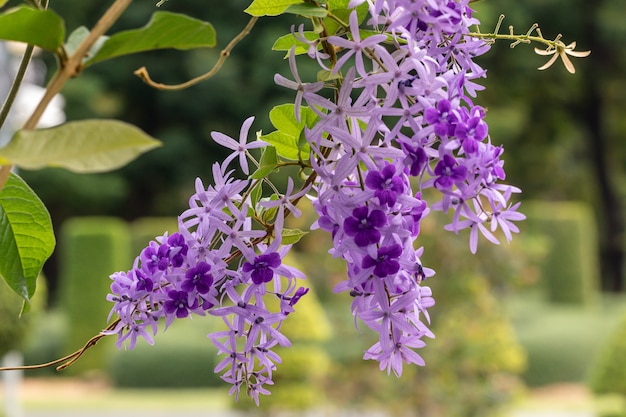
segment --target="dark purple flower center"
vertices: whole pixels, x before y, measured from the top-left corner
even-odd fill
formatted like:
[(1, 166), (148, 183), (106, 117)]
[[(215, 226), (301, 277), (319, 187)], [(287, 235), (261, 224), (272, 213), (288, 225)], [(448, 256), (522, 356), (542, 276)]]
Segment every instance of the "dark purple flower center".
[(357, 246), (364, 247), (376, 243), (380, 240), (381, 234), (378, 229), (386, 224), (386, 217), (384, 212), (380, 210), (374, 210), (370, 213), (367, 206), (362, 206), (354, 209), (351, 217), (346, 218), (344, 221), (344, 230), (347, 236), (354, 236), (354, 240)]
[(253, 263), (245, 262), (242, 269), (245, 273), (251, 272), (251, 276), (253, 283), (258, 285), (269, 282), (273, 279), (274, 273), (274, 269), (280, 266), (282, 262), (279, 254), (275, 252), (260, 255), (255, 258)]

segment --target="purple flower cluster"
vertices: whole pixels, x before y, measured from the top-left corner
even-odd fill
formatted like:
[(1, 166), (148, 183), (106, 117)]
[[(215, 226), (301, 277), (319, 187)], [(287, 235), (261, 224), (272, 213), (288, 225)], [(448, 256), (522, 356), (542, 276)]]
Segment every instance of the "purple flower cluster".
[[(119, 324), (110, 333), (118, 335), (118, 347), (127, 342), (131, 349), (135, 346), (137, 338), (142, 337), (152, 344), (161, 319), (168, 326), (176, 319), (208, 314), (222, 318), (228, 330), (208, 335), (225, 359), (216, 366), (216, 372), (224, 372), (222, 378), (233, 385), (231, 392), (237, 395), (242, 387), (258, 402), (258, 394), (267, 392), (263, 385), (272, 383), (272, 374), (280, 358), (271, 350), (276, 346), (289, 346), (290, 342), (279, 330), (281, 322), (294, 310), (294, 306), (309, 289), (297, 286), (296, 278), (303, 278), (302, 273), (282, 263), (290, 248), (287, 244), (280, 246), (280, 239), (276, 239), (269, 245), (265, 245), (266, 231), (254, 230), (247, 212), (259, 208), (251, 206), (251, 200), (239, 194), (250, 185), (248, 181), (233, 179), (223, 172), (223, 166), (216, 165), (213, 170), (216, 186), (205, 188), (199, 178), (196, 183), (196, 193), (190, 198), (190, 208), (179, 216), (179, 231), (171, 235), (161, 236), (147, 246), (136, 259), (131, 271), (114, 273), (111, 277), (113, 281), (108, 299), (115, 304), (110, 314), (119, 316)], [(269, 307), (269, 298), (276, 299), (274, 310)]]
[[(370, 14), (363, 23), (355, 9), (344, 28), (323, 39), (310, 40), (302, 28), (292, 34), (300, 44), (308, 45), (308, 53), (328, 76), (326, 81), (303, 82), (297, 72), (295, 47), (288, 60), (295, 82), (277, 73), (275, 83), (295, 91), (295, 120), (300, 121), (303, 108), (317, 115), (317, 120), (303, 129), (311, 154), (310, 161), (298, 161), (302, 168), (314, 169), (299, 191), (291, 178), (283, 195), (266, 179), (233, 179), (227, 165), (234, 161), (248, 175), (249, 150), (269, 145), (261, 140), (247, 141), (253, 118), (245, 120), (238, 141), (215, 131), (212, 138), (234, 152), (213, 169), (214, 185), (205, 188), (199, 179), (187, 210), (179, 216), (179, 231), (159, 237), (141, 252), (130, 271), (113, 274), (109, 300), (115, 303), (111, 314), (119, 316), (119, 324), (111, 333), (118, 335), (118, 344), (133, 347), (139, 335), (152, 344), (160, 320), (168, 326), (177, 318), (206, 314), (222, 317), (226, 330), (208, 335), (224, 359), (215, 368), (232, 387), (231, 392), (237, 396), (242, 388), (258, 403), (260, 394), (268, 394), (276, 364), (282, 361), (272, 348), (291, 344), (280, 331), (281, 324), (308, 289), (296, 285), (301, 273), (283, 262), (291, 246), (283, 244), (284, 220), (287, 215), (300, 215), (296, 203), (306, 194), (319, 216), (314, 226), (332, 233), (331, 255), (345, 259), (348, 277), (335, 290), (351, 294), (353, 314), (379, 335), (378, 341), (365, 352), (364, 358), (379, 361), (381, 369), (400, 375), (404, 364), (425, 364), (416, 350), (424, 346), (423, 337), (433, 337), (428, 310), (435, 303), (430, 289), (422, 283), (435, 272), (421, 264), (423, 249), (417, 246), (421, 222), (431, 209), (452, 213), (451, 222), (443, 227), (456, 233), (469, 228), (470, 250), (476, 252), (479, 232), (491, 242), (498, 243), (495, 233), (499, 228), (508, 241), (518, 229), (513, 222), (525, 218), (509, 200), (519, 189), (505, 184), (501, 147), (490, 144), (484, 109), (472, 102), (476, 92), (483, 88), (473, 81), (486, 75), (473, 59), (489, 50), (489, 45), (468, 35), (470, 25), (478, 24), (465, 0), (350, 0), (350, 8), (366, 3)], [(275, 193), (271, 198), (260, 198), (261, 181), (268, 184)], [(429, 205), (423, 196), (430, 187), (438, 200)]]
[[(494, 233), (499, 227), (508, 241), (518, 229), (512, 222), (524, 218), (508, 200), (519, 189), (498, 182), (504, 179), (502, 148), (490, 144), (484, 109), (473, 103), (476, 91), (483, 88), (474, 82), (486, 73), (473, 59), (489, 50), (489, 45), (468, 35), (470, 26), (478, 24), (466, 0), (351, 0), (351, 8), (367, 2), (370, 14), (366, 21), (369, 31), (363, 31), (356, 10), (352, 12), (344, 36), (329, 36), (327, 41), (337, 52), (336, 60), (311, 41), (308, 54), (333, 74), (344, 74), (342, 80), (331, 85), (337, 91), (335, 100), (328, 100), (317, 83), (303, 84), (297, 75), (294, 50), (290, 56), (290, 65), (298, 82), (298, 112), (303, 101), (319, 116), (315, 126), (305, 131), (306, 138), (312, 150), (311, 163), (316, 173), (314, 205), (319, 215), (318, 226), (332, 234), (333, 244), (331, 254), (346, 260), (348, 276), (336, 291), (348, 291), (353, 298), (352, 313), (379, 334), (379, 341), (365, 353), (365, 358), (379, 361), (381, 369), (401, 375), (403, 363), (424, 364), (415, 349), (424, 346), (423, 337), (433, 337), (426, 324), (430, 320), (426, 310), (434, 304), (430, 289), (421, 282), (435, 272), (421, 265), (421, 249), (416, 249), (420, 222), (430, 209), (453, 212), (452, 222), (444, 227), (456, 233), (463, 229), (470, 229), (470, 250), (476, 252), (478, 231), (492, 242), (499, 243)], [(421, 197), (426, 188), (434, 188), (442, 198), (429, 206)], [(285, 77), (276, 77), (279, 84), (292, 89)], [(301, 29), (295, 36), (302, 42), (306, 41)]]

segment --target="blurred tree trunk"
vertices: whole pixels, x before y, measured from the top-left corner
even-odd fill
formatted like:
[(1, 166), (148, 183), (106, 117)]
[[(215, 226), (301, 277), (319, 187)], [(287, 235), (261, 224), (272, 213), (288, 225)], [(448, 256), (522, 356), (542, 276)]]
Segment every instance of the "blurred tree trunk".
[(610, 63), (615, 59), (606, 46), (598, 38), (600, 20), (592, 17), (598, 16), (598, 11), (603, 5), (603, 1), (585, 2), (585, 16), (581, 20), (585, 35), (585, 44), (589, 45), (593, 53), (586, 61), (588, 71), (581, 74), (584, 100), (576, 104), (578, 114), (585, 123), (588, 130), (586, 137), (591, 165), (597, 184), (600, 236), (601, 266), (602, 285), (604, 290), (618, 292), (624, 290), (623, 275), (624, 249), (624, 228), (623, 208), (615, 182), (614, 161), (610, 156), (615, 149), (605, 128), (606, 124), (603, 116), (606, 104), (603, 99), (603, 89), (606, 85), (605, 81), (611, 78), (611, 74), (607, 74), (607, 69), (618, 67)]

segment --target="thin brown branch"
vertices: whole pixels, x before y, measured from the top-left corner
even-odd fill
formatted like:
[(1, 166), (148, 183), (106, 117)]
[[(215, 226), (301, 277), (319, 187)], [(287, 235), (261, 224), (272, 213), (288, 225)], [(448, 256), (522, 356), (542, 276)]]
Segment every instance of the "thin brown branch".
[(134, 74), (143, 80), (147, 84), (156, 89), (163, 90), (181, 90), (190, 87), (208, 79), (216, 75), (221, 68), (235, 46), (249, 34), (259, 17), (252, 17), (242, 31), (234, 38), (228, 44), (220, 53), (220, 57), (211, 70), (201, 75), (183, 83), (174, 85), (168, 85), (156, 82), (152, 80), (146, 68), (142, 67), (136, 70)]
[(88, 349), (96, 345), (100, 339), (101, 339), (109, 335), (104, 332), (112, 330), (117, 326), (120, 321), (119, 318), (107, 326), (102, 332), (88, 340), (82, 348), (70, 354), (56, 360), (42, 364), (32, 365), (27, 365), (12, 367), (0, 367), (0, 371), (23, 370), (29, 370), (46, 368), (59, 365), (56, 369), (60, 371), (70, 366), (78, 360)]

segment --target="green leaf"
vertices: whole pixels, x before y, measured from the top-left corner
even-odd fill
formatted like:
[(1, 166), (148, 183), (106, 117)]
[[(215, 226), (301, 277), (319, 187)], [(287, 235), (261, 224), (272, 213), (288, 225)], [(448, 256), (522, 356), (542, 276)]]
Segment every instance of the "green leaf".
[(269, 146), (264, 148), (262, 155), (260, 160), (259, 167), (255, 172), (250, 175), (250, 179), (261, 179), (267, 177), (278, 165), (279, 161), (276, 148), (272, 146)]
[(9, 0), (0, 0), (0, 8), (4, 6), (7, 2)]
[(305, 3), (303, 0), (254, 0), (250, 6), (243, 11), (253, 16), (276, 16), (282, 14), (292, 5)]
[(65, 26), (62, 18), (50, 10), (38, 10), (28, 7), (23, 6), (10, 9), (0, 15), (0, 39), (22, 42), (34, 45), (46, 50), (55, 51), (63, 45), (65, 34)]
[(300, 138), (305, 126), (312, 127), (317, 120), (317, 116), (313, 110), (305, 106), (301, 106), (301, 120), (299, 123), (295, 117), (293, 102), (276, 106), (270, 111), (270, 120), (272, 124), (277, 130), (261, 137), (261, 139), (269, 143), (275, 147), (279, 156), (291, 160), (308, 160), (310, 155), (310, 148), (308, 144), (300, 145)]
[(36, 291), (36, 280), (44, 263), (53, 252), (55, 245), (55, 239), (50, 216), (45, 206), (34, 192), (22, 179), (15, 174), (11, 174), (6, 184), (0, 192), (0, 246), (2, 253), (0, 257), (0, 275), (7, 283), (12, 290), (25, 300), (23, 311), (27, 311), (30, 299)]
[[(278, 38), (273, 45), (271, 49), (278, 51), (285, 51), (289, 52), (294, 45), (296, 46), (295, 51), (295, 55), (300, 55), (308, 52), (309, 45), (304, 42), (298, 40), (291, 34), (284, 35)], [(317, 33), (310, 31), (304, 31), (303, 34), (305, 39), (312, 41), (319, 38), (319, 36)], [(286, 57), (289, 55), (287, 53)]]
[(85, 62), (85, 67), (102, 61), (125, 55), (153, 50), (171, 48), (181, 50), (187, 50), (197, 48), (212, 47), (216, 46), (216, 34), (212, 25), (207, 22), (192, 18), (186, 15), (169, 12), (158, 11), (154, 13), (148, 24), (142, 28), (119, 32), (109, 37), (95, 54)]
[(39, 169), (45, 167), (61, 167), (78, 173), (91, 173), (108, 171), (121, 167), (141, 154), (160, 145), (159, 141), (155, 140), (133, 125), (113, 120), (86, 120), (67, 123), (53, 128), (36, 130), (18, 131), (8, 145), (0, 150), (0, 164), (13, 164), (26, 169)]
[(315, 112), (308, 107), (302, 105), (300, 109), (301, 115), (301, 122), (297, 121), (295, 114), (293, 102), (276, 106), (270, 111), (270, 120), (275, 128), (282, 132), (298, 137), (305, 126), (312, 128), (317, 118)]
[(309, 233), (298, 229), (282, 229), (282, 244), (287, 245), (294, 244), (301, 240), (302, 237)]
[[(297, 138), (293, 136), (280, 131), (275, 131), (261, 137), (262, 140), (271, 144), (276, 150), (277, 154), (283, 158), (296, 161), (299, 160), (298, 155), (299, 151)], [(255, 171), (253, 178), (257, 178)], [(262, 179), (263, 177), (257, 177)]]
[(323, 18), (327, 16), (328, 12), (325, 8), (317, 6), (311, 3), (305, 3), (299, 4), (290, 5), (284, 12), (301, 16), (309, 18), (314, 17)]
[[(85, 38), (89, 35), (90, 31), (84, 26), (81, 26), (76, 29), (69, 35), (67, 40), (64, 46), (66, 53), (68, 56), (72, 55)], [(89, 59), (97, 53), (104, 43), (109, 37), (107, 36), (100, 36), (92, 46), (87, 55), (83, 61), (87, 61)]]
[[(251, 191), (250, 194), (251, 208), (249, 208), (249, 212), (255, 210), (257, 204), (260, 200), (262, 196), (262, 183), (258, 182)], [(252, 216), (254, 215), (254, 211), (251, 215)]]
[[(349, 23), (349, 17), (353, 9), (348, 9), (345, 1), (342, 0), (338, 1), (329, 1), (329, 9), (336, 18), (347, 24)], [(329, 35), (333, 35), (337, 33), (337, 31), (343, 28), (337, 21), (327, 16), (323, 21)], [(361, 24), (368, 14), (368, 7), (366, 1), (356, 8), (357, 12), (358, 22)]]

